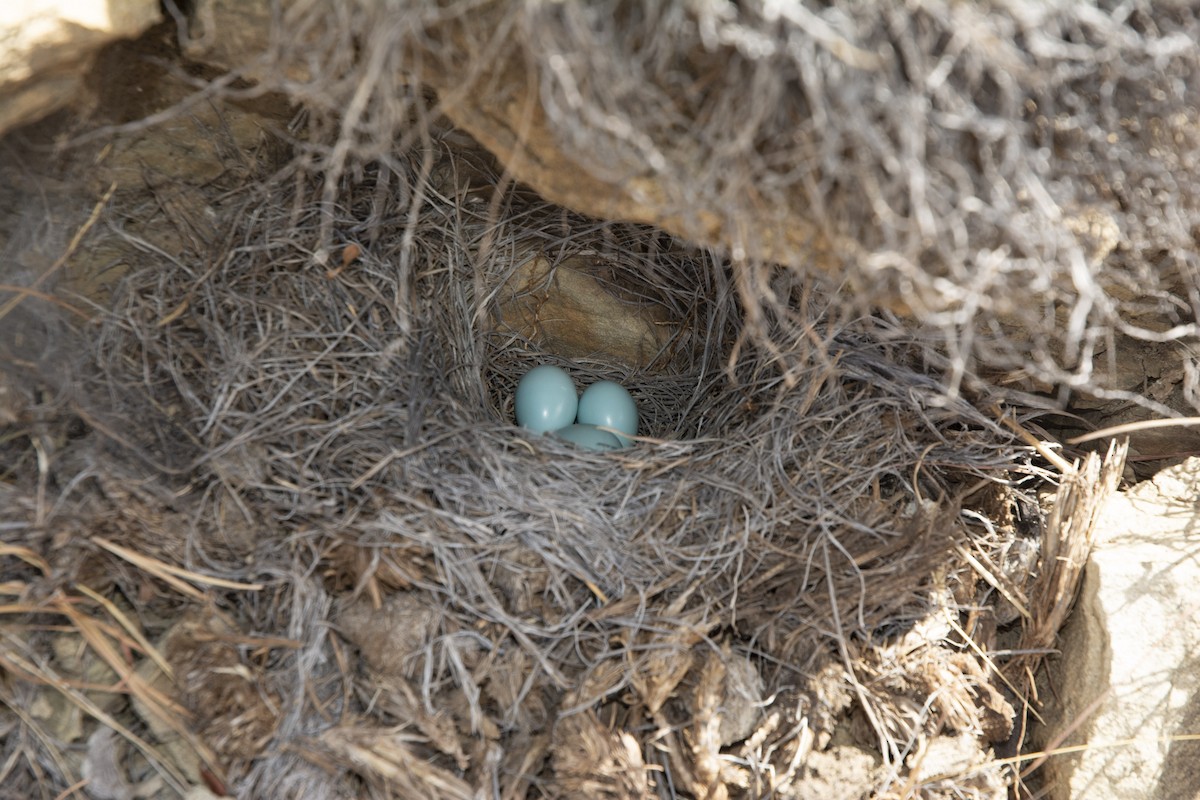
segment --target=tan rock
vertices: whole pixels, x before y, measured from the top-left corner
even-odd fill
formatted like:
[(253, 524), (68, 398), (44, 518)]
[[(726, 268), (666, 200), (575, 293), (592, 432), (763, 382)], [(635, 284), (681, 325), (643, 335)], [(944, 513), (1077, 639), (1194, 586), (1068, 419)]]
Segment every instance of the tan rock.
[(0, 105), (0, 132), (34, 121), (70, 103), (79, 91), (94, 54), (103, 45), (119, 38), (136, 36), (161, 19), (158, 0), (25, 0), (0, 4)]
[(1200, 458), (1192, 458), (1129, 490), (1113, 496), (1102, 514), (1077, 605), (1061, 636), (1062, 657), (1051, 665), (1054, 693), (1060, 700), (1045, 711), (1052, 724), (1043, 746), (1087, 745), (1082, 753), (1051, 757), (1044, 766), (1051, 799), (1118, 798), (1129, 800), (1196, 797), (1195, 764), (1200, 762), (1200, 743), (1174, 738), (1181, 734), (1194, 734), (1200, 702), (1200, 564)]
[(531, 258), (515, 270), (498, 297), (500, 329), (518, 333), (543, 349), (567, 358), (601, 357), (605, 360), (615, 360), (632, 368), (648, 368), (666, 345), (671, 331), (668, 314), (663, 308), (635, 298), (621, 287), (603, 279), (612, 268), (599, 258), (581, 255), (566, 258), (556, 267), (542, 257)]
[(246, 67), (268, 48), (270, 40), (272, 4), (266, 0), (197, 0), (192, 14), (185, 54), (190, 58), (219, 65), (225, 68)]

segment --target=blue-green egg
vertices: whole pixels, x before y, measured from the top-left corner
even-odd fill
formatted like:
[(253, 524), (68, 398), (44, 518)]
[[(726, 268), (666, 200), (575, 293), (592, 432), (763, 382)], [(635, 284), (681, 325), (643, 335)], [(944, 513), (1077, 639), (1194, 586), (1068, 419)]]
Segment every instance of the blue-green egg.
[(574, 423), (578, 407), (578, 395), (574, 382), (565, 370), (552, 365), (541, 365), (532, 369), (521, 378), (515, 391), (515, 411), (518, 424), (532, 431), (540, 433), (557, 430)]
[(600, 451), (617, 449), (623, 446), (616, 435), (599, 429), (592, 425), (582, 424), (574, 424), (555, 431), (555, 436), (571, 442), (587, 449)]
[[(627, 390), (619, 384), (612, 381), (602, 380), (587, 387), (579, 401), (577, 416), (577, 423), (611, 428), (629, 436), (637, 435), (638, 413), (635, 402)], [(631, 445), (631, 440), (623, 436), (617, 436), (622, 446)]]

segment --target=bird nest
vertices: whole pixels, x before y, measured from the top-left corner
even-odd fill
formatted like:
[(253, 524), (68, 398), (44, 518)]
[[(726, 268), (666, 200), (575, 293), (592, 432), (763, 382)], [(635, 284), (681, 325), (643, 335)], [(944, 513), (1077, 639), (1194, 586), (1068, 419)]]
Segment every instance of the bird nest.
[[(491, 207), (443, 192), (422, 176), (422, 160), (456, 175), (480, 163), (438, 139), (433, 150), (342, 178), (333, 229), (341, 244), (336, 264), (315, 265), (322, 180), (290, 169), (227, 199), (214, 250), (172, 259), (146, 251), (88, 326), (58, 322), (32, 298), (9, 319), (26, 333), (6, 354), (15, 385), (28, 389), (6, 446), (7, 584), (29, 598), (20, 624), (6, 628), (12, 674), (68, 692), (101, 727), (147, 744), (128, 770), (145, 780), (152, 767), (178, 791), (206, 773), (243, 796), (469, 796), (499, 787), (502, 796), (640, 796), (657, 793), (758, 795), (822, 779), (811, 764), (836, 746), (868, 755), (861, 790), (898, 790), (916, 774), (928, 786), (1003, 786), (1008, 774), (988, 748), (1011, 737), (1019, 698), (973, 639), (965, 614), (990, 616), (1002, 584), (1021, 594), (1018, 551), (1035, 543), (1041, 520), (1030, 483), (1041, 474), (1011, 432), (920, 369), (917, 344), (877, 335), (878, 319), (838, 316), (821, 293), (781, 272), (774, 289), (807, 324), (783, 353), (747, 334), (727, 260), (644, 227), (587, 220), (516, 188)], [(583, 256), (597, 291), (652, 318), (662, 331), (638, 364), (597, 351), (567, 359), (506, 322), (502, 306), (553, 286), (556, 269), (580, 271)], [(632, 448), (596, 454), (514, 426), (511, 394), (522, 372), (547, 361), (568, 367), (581, 381), (610, 377), (626, 384), (642, 410), (642, 436)], [(115, 670), (135, 702), (97, 715), (81, 682), (87, 670)], [(928, 740), (973, 741), (946, 776), (913, 770)], [(62, 625), (28, 623), (68, 613), (91, 647), (64, 663)], [(72, 341), (73, 380), (54, 393), (43, 374)], [(164, 724), (187, 743), (188, 758), (163, 755)], [(513, 281), (531, 261), (548, 265), (535, 286)], [(94, 775), (105, 748), (91, 741), (84, 760)], [(971, 563), (992, 564), (991, 586)]]

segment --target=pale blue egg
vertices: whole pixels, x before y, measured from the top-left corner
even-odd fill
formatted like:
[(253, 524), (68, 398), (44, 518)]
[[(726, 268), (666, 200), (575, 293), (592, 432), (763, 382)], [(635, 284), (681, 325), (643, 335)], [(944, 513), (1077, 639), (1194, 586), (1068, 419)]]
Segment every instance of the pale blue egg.
[(518, 424), (530, 430), (540, 433), (557, 430), (574, 422), (578, 407), (578, 396), (574, 382), (565, 370), (553, 365), (541, 365), (532, 369), (521, 378), (515, 391), (515, 411)]
[(617, 436), (609, 432), (600, 430), (593, 425), (581, 424), (574, 424), (555, 431), (554, 435), (588, 449), (601, 451), (617, 449), (623, 446)]
[[(619, 384), (612, 381), (603, 380), (588, 386), (579, 401), (577, 416), (578, 423), (612, 428), (628, 436), (637, 435), (638, 415), (636, 404), (627, 390)], [(631, 444), (631, 440), (623, 436), (617, 436), (623, 447)]]

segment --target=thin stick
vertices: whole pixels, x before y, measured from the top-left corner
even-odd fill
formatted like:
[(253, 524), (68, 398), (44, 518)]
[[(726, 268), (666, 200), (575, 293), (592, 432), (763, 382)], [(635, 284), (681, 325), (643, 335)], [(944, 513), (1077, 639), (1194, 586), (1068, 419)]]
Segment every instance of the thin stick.
[(90, 319), (88, 314), (75, 306), (54, 295), (36, 290), (29, 287), (11, 284), (0, 283), (0, 291), (5, 291), (15, 293), (19, 295), (26, 295), (34, 297), (56, 305), (84, 319)]
[[(1030, 761), (1042, 761), (1051, 757), (1074, 754), (1096, 749), (1115, 749), (1140, 744), (1195, 741), (1200, 741), (1200, 733), (1185, 733), (1151, 737), (1138, 737), (1102, 742), (1096, 742), (1060, 747), (993, 760), (981, 765), (986, 767), (1015, 765)], [(927, 780), (928, 783), (966, 776), (979, 771), (977, 767), (963, 770), (958, 772), (939, 775)]]
[(15, 556), (25, 562), (41, 571), (43, 575), (48, 576), (50, 573), (50, 566), (42, 557), (33, 551), (26, 547), (0, 543), (0, 556), (7, 555)]
[(956, 552), (974, 568), (985, 581), (1003, 595), (1025, 619), (1032, 619), (1032, 615), (1026, 607), (1025, 603), (1006, 587), (1002, 581), (978, 559), (961, 545), (956, 543), (954, 547)]
[(174, 673), (171, 666), (156, 648), (152, 646), (135, 623), (113, 603), (84, 584), (77, 584), (76, 588), (82, 593), (103, 605), (110, 615), (118, 621), (122, 626), (137, 642), (147, 656), (151, 658), (163, 673), (174, 681)]
[(154, 687), (134, 671), (104, 634), (95, 621), (80, 612), (68, 598), (61, 597), (52, 606), (66, 617), (92, 648), (120, 677), (131, 693), (156, 710), (157, 715), (168, 721), (174, 718), (188, 718), (192, 715), (183, 706)]
[(203, 595), (193, 588), (182, 583), (175, 578), (182, 578), (199, 584), (244, 591), (261, 591), (265, 586), (260, 583), (247, 584), (205, 575), (170, 565), (160, 560), (136, 552), (115, 544), (102, 537), (96, 536), (92, 540), (112, 553), (147, 571), (165, 580), (177, 589), (197, 599), (203, 599)]
[(1080, 444), (1099, 439), (1145, 430), (1174, 427), (1200, 427), (1200, 417), (1189, 417), (1185, 418), (1157, 419), (1126, 423), (1077, 436), (1067, 440), (1067, 444)]
[(1066, 459), (1051, 450), (1040, 440), (1013, 419), (1007, 414), (999, 414), (1000, 421), (1016, 433), (1024, 441), (1035, 448), (1039, 453), (1064, 474), (1071, 472), (1074, 468)]

